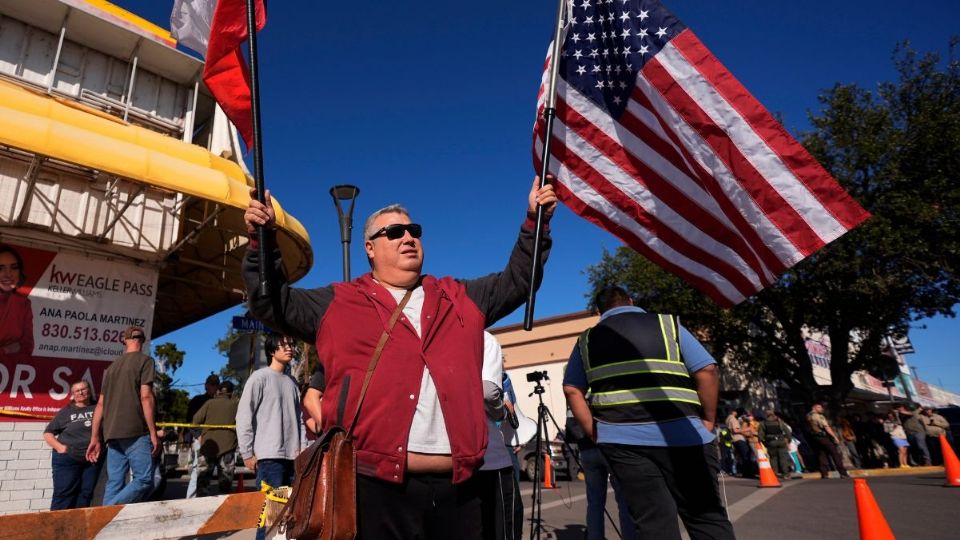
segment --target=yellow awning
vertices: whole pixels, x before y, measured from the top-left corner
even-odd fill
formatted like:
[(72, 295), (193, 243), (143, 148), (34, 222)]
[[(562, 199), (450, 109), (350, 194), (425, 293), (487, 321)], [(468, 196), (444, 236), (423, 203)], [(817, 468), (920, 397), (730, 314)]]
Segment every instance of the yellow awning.
[[(249, 201), (249, 189), (252, 185), (236, 163), (213, 155), (202, 148), (125, 122), (83, 105), (0, 80), (0, 143), (13, 147), (113, 174), (159, 187), (244, 209)], [(279, 226), (309, 243), (308, 233), (297, 220), (283, 211), (281, 206), (274, 198)]]
[[(236, 163), (213, 155), (205, 149), (128, 123), (80, 103), (0, 80), (0, 145), (106, 173), (164, 190), (183, 194), (226, 207), (209, 233), (201, 233), (166, 257), (160, 271), (154, 326), (155, 338), (242, 302), (244, 286), (239, 264), (247, 244), (236, 240), (236, 236), (244, 234), (242, 215), (249, 202), (249, 189), (253, 183)], [(304, 276), (312, 265), (312, 251), (308, 235), (301, 223), (283, 210), (274, 198), (277, 213), (278, 241), (288, 279), (292, 282)], [(200, 207), (190, 211), (200, 214), (183, 217), (196, 224), (210, 214)]]

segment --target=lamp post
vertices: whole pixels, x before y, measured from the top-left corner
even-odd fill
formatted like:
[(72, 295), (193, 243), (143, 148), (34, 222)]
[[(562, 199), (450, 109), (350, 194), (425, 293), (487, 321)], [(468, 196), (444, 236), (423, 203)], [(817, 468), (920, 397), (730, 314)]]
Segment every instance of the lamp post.
[[(349, 245), (351, 241), (352, 223), (352, 217), (355, 201), (360, 191), (358, 187), (351, 185), (336, 185), (329, 189), (337, 211), (340, 228), (341, 238), (343, 253), (343, 282), (350, 282), (350, 262)], [(341, 203), (350, 202), (345, 212)]]

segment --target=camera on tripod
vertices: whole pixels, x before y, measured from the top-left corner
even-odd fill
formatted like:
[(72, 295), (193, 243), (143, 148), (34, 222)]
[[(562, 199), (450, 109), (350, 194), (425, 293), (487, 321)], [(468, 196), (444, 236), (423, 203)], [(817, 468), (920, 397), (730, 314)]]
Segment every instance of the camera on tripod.
[(536, 383), (545, 380), (549, 380), (548, 372), (545, 370), (540, 371), (534, 371), (526, 374), (526, 379), (528, 382), (532, 382)]

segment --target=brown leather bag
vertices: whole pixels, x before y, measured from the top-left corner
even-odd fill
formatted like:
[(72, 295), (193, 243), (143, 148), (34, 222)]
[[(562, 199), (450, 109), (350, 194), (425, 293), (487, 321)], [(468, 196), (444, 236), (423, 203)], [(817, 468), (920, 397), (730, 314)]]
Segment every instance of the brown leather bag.
[(288, 537), (297, 539), (352, 540), (357, 533), (356, 514), (356, 481), (355, 456), (352, 442), (342, 427), (336, 426), (326, 431), (306, 450), (296, 458), (294, 490), (287, 504), (288, 512), (284, 521)]
[[(390, 333), (413, 292), (408, 290), (389, 320), (387, 328), (381, 336), (367, 370), (356, 409), (348, 431), (337, 425), (327, 430), (294, 460), (295, 475), (293, 491), (278, 521), (284, 525), (287, 537), (302, 540), (353, 540), (357, 533), (356, 476), (355, 454), (352, 439), (352, 432), (358, 418), (368, 386)], [(342, 414), (344, 406), (342, 401), (339, 408)]]

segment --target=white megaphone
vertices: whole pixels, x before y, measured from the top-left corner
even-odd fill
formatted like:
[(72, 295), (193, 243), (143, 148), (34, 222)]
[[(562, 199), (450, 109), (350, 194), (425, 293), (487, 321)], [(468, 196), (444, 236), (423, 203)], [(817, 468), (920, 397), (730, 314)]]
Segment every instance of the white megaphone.
[(513, 428), (510, 423), (505, 421), (500, 426), (506, 446), (523, 446), (535, 436), (537, 429), (537, 423), (526, 417), (520, 408), (515, 405), (515, 410), (518, 421), (518, 428)]

